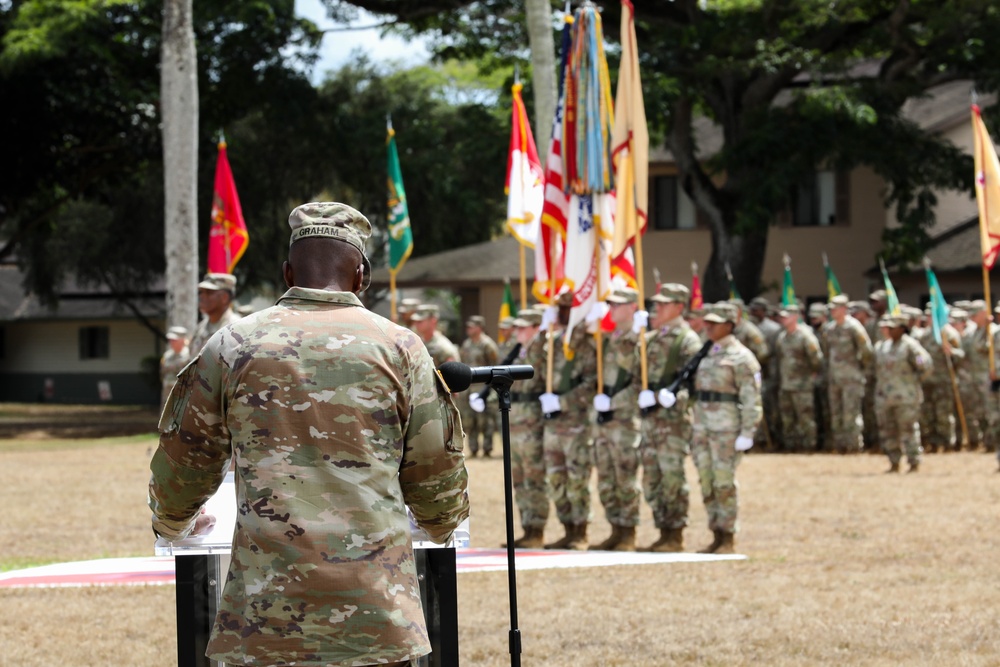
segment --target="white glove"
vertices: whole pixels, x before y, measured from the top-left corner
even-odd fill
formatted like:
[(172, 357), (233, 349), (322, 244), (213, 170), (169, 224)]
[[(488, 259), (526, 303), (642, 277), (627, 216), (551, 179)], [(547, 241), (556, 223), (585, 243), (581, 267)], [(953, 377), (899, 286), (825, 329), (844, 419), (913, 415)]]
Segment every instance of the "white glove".
[(632, 331), (637, 334), (643, 330), (648, 328), (649, 314), (646, 310), (638, 310), (633, 315), (633, 320)]
[(554, 324), (558, 321), (558, 308), (555, 306), (550, 306), (544, 310), (540, 326), (541, 329), (548, 329), (549, 325)]
[(549, 414), (561, 411), (559, 396), (553, 393), (542, 393), (539, 398), (543, 413)]
[(753, 447), (754, 444), (753, 437), (740, 436), (736, 439), (735, 446), (735, 450), (741, 452), (747, 451)]
[(657, 397), (659, 404), (665, 408), (671, 408), (676, 402), (676, 395), (665, 388), (659, 390)]
[(638, 404), (641, 409), (649, 408), (655, 406), (657, 402), (656, 395), (652, 390), (647, 389), (641, 391), (638, 397)]
[(607, 412), (611, 410), (611, 404), (610, 397), (606, 394), (602, 393), (595, 396), (593, 403), (594, 407), (597, 412)]
[(484, 399), (479, 396), (479, 394), (472, 394), (469, 399), (469, 403), (472, 410), (478, 413), (483, 413), (485, 410), (485, 403)]
[(595, 302), (585, 318), (585, 322), (589, 325), (602, 319), (607, 311), (607, 305), (603, 302)]

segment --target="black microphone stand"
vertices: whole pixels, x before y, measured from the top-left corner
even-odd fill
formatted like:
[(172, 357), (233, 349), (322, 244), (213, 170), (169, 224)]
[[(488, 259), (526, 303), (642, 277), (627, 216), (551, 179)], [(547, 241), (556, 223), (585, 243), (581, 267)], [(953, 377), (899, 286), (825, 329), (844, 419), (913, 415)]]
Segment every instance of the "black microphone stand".
[(498, 394), (501, 414), (504, 473), (506, 535), (508, 570), (508, 579), (511, 628), (509, 634), (509, 649), (512, 667), (520, 667), (521, 643), (517, 617), (516, 582), (514, 536), (511, 449), (509, 423), (509, 415), (511, 404), (510, 388), (514, 380), (507, 374), (503, 373), (495, 373), (489, 384)]

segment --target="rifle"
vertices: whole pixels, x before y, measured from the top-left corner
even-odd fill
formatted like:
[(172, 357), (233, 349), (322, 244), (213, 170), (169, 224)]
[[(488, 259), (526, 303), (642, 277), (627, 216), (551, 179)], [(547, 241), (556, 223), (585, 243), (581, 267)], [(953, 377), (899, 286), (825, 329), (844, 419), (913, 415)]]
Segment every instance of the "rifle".
[[(517, 343), (506, 356), (498, 365), (505, 366), (509, 365), (516, 359), (520, 352), (522, 345), (521, 343)], [(485, 402), (489, 395), (491, 389), (491, 385), (487, 385), (477, 393), (470, 394), (470, 401), (477, 396)]]
[[(671, 393), (676, 394), (680, 387), (684, 384), (693, 382), (693, 378), (700, 364), (711, 348), (715, 343), (709, 339), (702, 347), (677, 373), (674, 380), (665, 389)], [(642, 410), (644, 416), (648, 414), (656, 405)]]

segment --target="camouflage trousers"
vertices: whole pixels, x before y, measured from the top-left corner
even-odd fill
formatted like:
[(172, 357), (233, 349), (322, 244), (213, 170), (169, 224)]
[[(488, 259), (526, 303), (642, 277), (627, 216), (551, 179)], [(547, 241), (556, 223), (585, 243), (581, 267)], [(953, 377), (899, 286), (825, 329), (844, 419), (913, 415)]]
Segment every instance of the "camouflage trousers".
[(866, 381), (865, 390), (862, 405), (863, 429), (863, 441), (866, 449), (872, 450), (878, 447), (879, 438), (878, 435), (878, 423), (876, 415), (875, 403), (876, 389), (876, 377), (873, 375), (869, 375)]
[(763, 416), (754, 437), (755, 445), (770, 448), (780, 448), (780, 444), (783, 440), (783, 434), (779, 409), (779, 385), (776, 378), (766, 377), (762, 380), (761, 396), (763, 412)]
[(908, 403), (902, 404), (886, 405), (880, 402), (877, 407), (879, 419), (879, 436), (883, 450), (887, 455), (891, 463), (898, 464), (904, 452), (910, 465), (920, 462), (922, 452), (919, 422), (921, 410), (921, 405)]
[(536, 399), (529, 402), (512, 403), (510, 414), (511, 460), (512, 484), (515, 502), (520, 514), (522, 527), (544, 528), (549, 514), (549, 501), (546, 491), (546, 473), (543, 449), (543, 436), (544, 432), (541, 408)]
[(863, 427), (862, 406), (865, 387), (864, 382), (828, 382), (828, 388), (831, 428), (831, 443), (834, 450), (843, 453), (859, 452), (862, 448), (862, 431)]
[(543, 442), (545, 462), (547, 493), (555, 508), (560, 523), (576, 525), (588, 523), (590, 519), (590, 477), (593, 463), (589, 437), (589, 425), (586, 413), (564, 411), (555, 419), (544, 420), (544, 437)]
[(698, 470), (702, 495), (708, 518), (708, 528), (713, 531), (718, 530), (733, 533), (738, 532), (738, 485), (735, 478), (735, 471), (742, 457), (735, 449), (735, 442), (739, 434), (737, 431), (710, 431), (700, 424), (694, 425), (691, 450), (694, 461)]
[(800, 390), (781, 390), (779, 394), (780, 409), (783, 421), (783, 440), (786, 451), (815, 451), (817, 442), (817, 435), (816, 412), (814, 402), (814, 393), (812, 387)]
[(597, 481), (598, 495), (608, 521), (612, 526), (633, 527), (639, 524), (640, 491), (638, 479), (640, 434), (637, 419), (616, 419), (604, 424), (595, 424), (593, 428), (594, 441), (593, 446), (594, 465), (597, 471)]
[[(461, 408), (461, 417), (470, 451), (474, 455), (481, 451), (488, 454), (493, 450), (493, 441), (496, 425), (496, 402), (488, 403), (484, 412), (478, 413), (473, 410), (469, 404), (469, 393), (461, 397), (459, 404)], [(490, 397), (496, 396), (491, 392)]]
[[(990, 429), (987, 417), (986, 403), (989, 384), (978, 383), (970, 376), (959, 373), (959, 392), (968, 435), (968, 443), (971, 449), (977, 449), (985, 440)], [(955, 418), (956, 424), (960, 426), (960, 416), (956, 408)], [(956, 430), (956, 438), (961, 431)]]
[(935, 451), (939, 448), (944, 449), (953, 448), (956, 442), (955, 405), (953, 389), (950, 380), (923, 383), (924, 402), (920, 415), (920, 424), (922, 440), (929, 451)]
[[(679, 411), (676, 418), (666, 418), (668, 410), (659, 408), (642, 419), (642, 440), (643, 492), (647, 503), (652, 510), (654, 523), (658, 529), (681, 529), (688, 525), (689, 492), (684, 465), (690, 447), (692, 428), (689, 419), (684, 417), (684, 411)], [(669, 410), (677, 410), (677, 405)]]

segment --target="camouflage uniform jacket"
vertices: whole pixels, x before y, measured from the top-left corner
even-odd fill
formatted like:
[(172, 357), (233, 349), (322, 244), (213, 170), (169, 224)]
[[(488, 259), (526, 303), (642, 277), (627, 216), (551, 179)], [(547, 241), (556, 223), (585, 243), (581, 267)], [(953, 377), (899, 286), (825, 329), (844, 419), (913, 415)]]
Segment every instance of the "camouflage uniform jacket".
[[(928, 327), (921, 330), (919, 334), (913, 336), (930, 356), (932, 363), (932, 371), (926, 381), (941, 384), (950, 384), (951, 378), (948, 368), (948, 362), (945, 357), (943, 345), (938, 343), (934, 336), (932, 327)], [(947, 340), (951, 348), (951, 362), (953, 369), (959, 367), (965, 358), (965, 351), (962, 346), (960, 333), (952, 326), (947, 323), (941, 330), (942, 341)]]
[(241, 316), (233, 309), (229, 307), (220, 318), (218, 322), (212, 323), (207, 317), (203, 317), (198, 324), (189, 345), (190, 352), (192, 356), (198, 354), (211, 336), (224, 327), (235, 322), (240, 320)]
[(930, 356), (917, 340), (907, 334), (903, 334), (898, 342), (890, 339), (883, 339), (875, 346), (876, 374), (876, 399), (880, 405), (903, 405), (907, 404), (918, 405), (923, 401), (923, 393), (921, 383), (932, 373), (932, 362)]
[(480, 366), (493, 366), (498, 364), (499, 356), (499, 348), (492, 338), (484, 333), (482, 333), (478, 342), (474, 342), (471, 338), (467, 338), (462, 344), (459, 351), (461, 362), (473, 367)]
[(434, 367), (438, 367), (447, 362), (460, 360), (460, 351), (444, 334), (437, 330), (435, 330), (431, 340), (425, 343), (427, 349), (432, 359)]
[(175, 381), (176, 383), (177, 375), (187, 364), (190, 360), (191, 356), (189, 347), (184, 347), (180, 353), (174, 352), (173, 348), (168, 348), (161, 358), (160, 365), (160, 371), (161, 381), (165, 386), (169, 384), (171, 387)]
[(782, 331), (776, 343), (779, 374), (779, 385), (782, 390), (795, 391), (812, 390), (818, 373), (823, 369), (823, 354), (818, 340), (811, 330), (803, 326), (798, 326), (794, 332)]
[[(985, 328), (975, 326), (970, 323), (963, 337), (963, 346), (966, 351), (966, 365), (970, 370), (971, 377), (978, 383), (984, 383), (989, 377), (989, 342)], [(988, 323), (989, 333), (996, 340), (1000, 327), (993, 323)]]
[(843, 382), (861, 383), (865, 382), (868, 369), (873, 362), (872, 344), (864, 327), (859, 321), (847, 314), (842, 325), (832, 320), (824, 326), (825, 334), (825, 349), (827, 364), (827, 380), (832, 386)]
[(585, 422), (593, 397), (596, 393), (596, 349), (592, 337), (581, 325), (574, 329), (569, 346), (573, 359), (567, 359), (563, 343), (565, 328), (557, 328), (550, 339), (547, 329), (541, 332), (544, 344), (537, 347), (533, 345), (529, 346), (529, 358), (525, 361), (536, 369), (536, 377), (542, 377), (542, 391), (546, 391), (549, 347), (553, 342), (553, 381), (552, 392), (560, 396), (560, 407), (564, 417), (572, 415), (579, 418), (581, 423)]
[[(646, 336), (647, 360), (649, 389), (656, 391), (669, 385), (675, 378), (678, 373), (702, 347), (703, 341), (682, 317), (677, 317), (658, 329), (647, 332)], [(682, 386), (677, 394), (677, 405), (667, 410), (653, 406), (658, 415), (665, 418), (677, 417), (685, 419), (688, 405), (688, 390)], [(636, 376), (631, 387), (631, 396), (633, 403), (637, 404), (638, 395), (641, 390), (641, 377)], [(671, 352), (676, 345), (676, 359), (671, 363)], [(638, 365), (638, 354), (642, 351), (637, 351), (636, 364)]]
[[(754, 355), (733, 336), (729, 335), (714, 344), (701, 363), (695, 376), (694, 387), (695, 410), (694, 415), (695, 427), (708, 431), (736, 431), (740, 435), (752, 438), (762, 415), (760, 365)], [(699, 399), (700, 392), (711, 392), (735, 397), (736, 401), (704, 401)]]
[(469, 511), (461, 425), (452, 399), (418, 336), (365, 309), (354, 294), (292, 287), (270, 308), (247, 317), (209, 339), (201, 355), (182, 372), (160, 421), (160, 445), (152, 460), (149, 498), (155, 532), (171, 540), (187, 536), (203, 503), (217, 491), (234, 457), (238, 514), (232, 547), (232, 560), (207, 653), (213, 659), (236, 665), (349, 665), (399, 661), (429, 653), (406, 506), (432, 539), (444, 543)]
[(615, 414), (615, 419), (626, 419), (636, 416), (638, 411), (634, 396), (628, 390), (635, 377), (642, 374), (638, 362), (638, 336), (629, 328), (622, 331), (617, 330), (606, 336), (602, 344), (603, 360), (603, 389), (597, 389), (611, 397), (611, 409)]
[(761, 366), (765, 366), (768, 362), (771, 353), (764, 335), (760, 329), (748, 319), (744, 318), (734, 326), (733, 334), (737, 339), (741, 343), (752, 352)]

